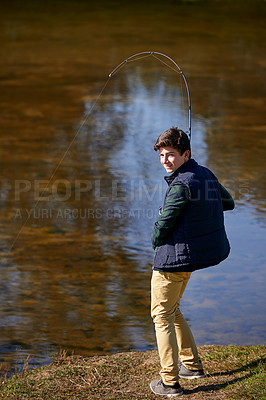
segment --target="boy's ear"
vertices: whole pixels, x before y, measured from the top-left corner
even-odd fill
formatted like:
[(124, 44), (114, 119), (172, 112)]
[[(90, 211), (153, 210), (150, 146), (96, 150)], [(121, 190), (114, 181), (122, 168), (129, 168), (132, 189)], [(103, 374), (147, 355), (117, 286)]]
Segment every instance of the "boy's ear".
[(190, 150), (185, 150), (184, 154), (187, 159), (189, 159), (190, 155)]

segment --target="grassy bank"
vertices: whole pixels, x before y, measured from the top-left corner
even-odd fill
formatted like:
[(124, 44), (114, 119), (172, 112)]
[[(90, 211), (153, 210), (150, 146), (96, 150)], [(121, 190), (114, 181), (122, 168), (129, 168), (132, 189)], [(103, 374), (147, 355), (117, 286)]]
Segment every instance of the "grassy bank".
[[(153, 399), (159, 398), (150, 391), (149, 384), (151, 380), (158, 378), (159, 364), (157, 351), (149, 351), (145, 352), (135, 352), (121, 353), (109, 356), (96, 356), (87, 358), (76, 356), (67, 356), (63, 354), (50, 365), (15, 376), (11, 379), (3, 380), (0, 387), (0, 399), (16, 400), (43, 399), (48, 400), (75, 399), (80, 400), (87, 399), (116, 400)], [(191, 381), (181, 379), (180, 383), (184, 389), (184, 395), (180, 398), (185, 398), (189, 400), (203, 400), (207, 399), (228, 400), (234, 399), (261, 400), (266, 399), (265, 385), (266, 379), (265, 368), (266, 350), (265, 346), (252, 346), (248, 347), (230, 346), (201, 346), (199, 350), (204, 366), (207, 377), (202, 379)]]

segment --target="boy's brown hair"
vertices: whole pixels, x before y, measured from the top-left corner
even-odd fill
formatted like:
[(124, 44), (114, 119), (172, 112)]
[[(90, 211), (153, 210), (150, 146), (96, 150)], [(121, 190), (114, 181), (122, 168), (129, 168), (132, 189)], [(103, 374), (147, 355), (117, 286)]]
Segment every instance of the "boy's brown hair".
[(158, 138), (154, 146), (154, 150), (156, 151), (158, 150), (162, 147), (171, 147), (179, 151), (180, 155), (181, 155), (187, 150), (189, 150), (191, 155), (191, 150), (190, 141), (188, 136), (185, 132), (180, 129), (176, 127), (171, 127), (166, 131), (161, 134)]

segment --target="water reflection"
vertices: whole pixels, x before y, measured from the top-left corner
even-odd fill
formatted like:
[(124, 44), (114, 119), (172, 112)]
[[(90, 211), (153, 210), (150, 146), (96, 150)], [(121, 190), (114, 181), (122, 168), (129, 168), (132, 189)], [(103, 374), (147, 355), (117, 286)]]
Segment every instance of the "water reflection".
[[(144, 60), (128, 66), (112, 78), (84, 124), (84, 116), (93, 106), (109, 72), (125, 57), (143, 50), (143, 43), (150, 48), (160, 48), (180, 63), (188, 79), (192, 95), (192, 142), (194, 157), (214, 170), (223, 183), (230, 187), (237, 200), (237, 209), (225, 216), (232, 247), (231, 257), (219, 267), (194, 274), (183, 302), (183, 306), (199, 344), (221, 343), (254, 344), (263, 342), (264, 315), (263, 311), (264, 227), (262, 221), (265, 192), (265, 126), (264, 119), (265, 79), (264, 64), (265, 29), (262, 23), (265, 5), (254, 6), (248, 0), (241, 9), (242, 21), (236, 18), (239, 5), (232, 4), (230, 15), (225, 5), (169, 4), (163, 10), (156, 5), (139, 4), (138, 37), (134, 36), (136, 31), (135, 17), (127, 4), (119, 12), (109, 5), (64, 2), (64, 14), (59, 3), (47, 3), (45, 7), (39, 2), (28, 1), (23, 8), (12, 9), (6, 2), (2, 6), (6, 27), (0, 31), (3, 55), (1, 59), (0, 101), (3, 117), (0, 122), (1, 142), (1, 226), (0, 247), (1, 251), (0, 316), (1, 321), (0, 362), (20, 363), (30, 353), (32, 365), (44, 364), (61, 347), (84, 355), (134, 349), (144, 350), (155, 346), (154, 330), (149, 315), (149, 283), (153, 254), (150, 244), (151, 229), (164, 195), (163, 171), (152, 148), (157, 136), (168, 127), (177, 124), (187, 130), (187, 111), (186, 94), (180, 77), (154, 60)], [(78, 131), (78, 135), (65, 155), (66, 150)], [(143, 20), (150, 14), (150, 25)], [(163, 23), (173, 17), (175, 23)]]

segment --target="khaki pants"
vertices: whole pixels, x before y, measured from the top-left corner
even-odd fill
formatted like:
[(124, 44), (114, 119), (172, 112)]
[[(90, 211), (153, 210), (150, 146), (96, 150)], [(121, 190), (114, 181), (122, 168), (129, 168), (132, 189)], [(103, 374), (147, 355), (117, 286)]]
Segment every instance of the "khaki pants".
[(174, 385), (178, 380), (178, 363), (179, 359), (187, 368), (193, 370), (202, 369), (202, 365), (198, 355), (197, 348), (191, 331), (187, 323), (179, 309), (180, 300), (183, 294), (191, 274), (190, 272), (171, 272), (167, 273), (159, 271), (153, 271), (151, 283), (151, 315), (155, 324), (156, 337), (161, 367), (160, 373), (164, 383), (168, 385)]

